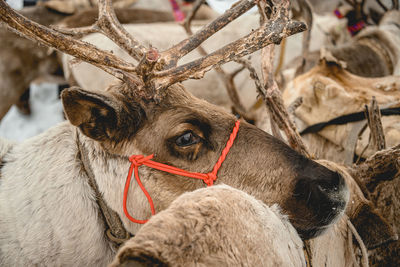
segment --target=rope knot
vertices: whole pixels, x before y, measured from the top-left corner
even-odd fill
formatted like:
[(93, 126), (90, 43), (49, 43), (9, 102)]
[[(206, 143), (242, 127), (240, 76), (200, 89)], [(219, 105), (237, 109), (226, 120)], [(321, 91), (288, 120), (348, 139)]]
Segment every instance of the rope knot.
[(216, 174), (212, 172), (206, 174), (207, 176), (208, 177), (204, 179), (204, 181), (207, 185), (208, 186), (212, 186), (214, 182), (217, 178)]
[(133, 155), (129, 157), (129, 161), (136, 167), (140, 167), (142, 165), (147, 161), (153, 158), (153, 155), (148, 155), (150, 156), (145, 157), (142, 155)]

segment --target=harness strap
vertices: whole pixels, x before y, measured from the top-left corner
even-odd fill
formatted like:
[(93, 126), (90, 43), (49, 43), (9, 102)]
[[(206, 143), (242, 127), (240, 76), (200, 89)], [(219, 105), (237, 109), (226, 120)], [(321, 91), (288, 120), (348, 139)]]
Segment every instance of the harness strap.
[(306, 265), (308, 267), (312, 267), (312, 254), (310, 245), (309, 240), (306, 240), (302, 243), (304, 244), (303, 248), (303, 252), (305, 257)]
[(355, 253), (353, 247), (353, 238), (352, 240), (353, 234), (356, 239), (358, 243), (362, 255), (361, 260), (361, 265), (364, 267), (369, 267), (368, 254), (367, 249), (362, 239), (358, 233), (354, 226), (351, 222), (349, 218), (348, 217), (346, 221), (347, 225), (348, 239), (348, 244), (352, 258), (354, 266), (358, 266), (358, 262), (355, 256)]
[(77, 136), (77, 141), (79, 153), (82, 162), (82, 166), (88, 178), (88, 182), (90, 186), (95, 193), (96, 201), (100, 209), (99, 210), (100, 215), (105, 222), (106, 230), (106, 235), (108, 239), (118, 247), (123, 243), (131, 238), (133, 235), (128, 232), (124, 227), (122, 222), (118, 214), (113, 210), (109, 207), (103, 198), (99, 190), (96, 182), (94, 178), (94, 175), (89, 163), (88, 155), (84, 147), (79, 140), (78, 133)]
[(142, 165), (159, 170), (177, 175), (183, 176), (196, 179), (202, 179), (207, 186), (212, 186), (216, 180), (218, 171), (222, 165), (229, 151), (233, 144), (238, 132), (240, 124), (240, 120), (237, 120), (228, 141), (219, 158), (214, 166), (212, 171), (208, 173), (203, 173), (191, 172), (171, 166), (157, 162), (153, 161), (154, 154), (145, 157), (142, 155), (133, 155), (129, 157), (131, 164), (128, 174), (124, 190), (123, 201), (123, 206), (124, 212), (128, 219), (135, 223), (142, 224), (146, 223), (149, 220), (139, 220), (132, 217), (129, 213), (127, 209), (127, 200), (130, 183), (132, 177), (132, 173), (134, 173), (135, 178), (139, 186), (142, 190), (148, 200), (150, 207), (152, 215), (155, 215), (155, 210), (153, 201), (151, 197), (143, 185), (140, 179), (139, 174), (139, 167)]
[[(351, 122), (361, 121), (365, 119), (365, 112), (357, 112), (349, 114), (348, 114), (337, 117), (328, 121), (317, 123), (310, 126), (309, 126), (300, 132), (300, 135), (302, 135), (310, 133), (316, 133), (322, 130), (326, 127), (330, 125), (342, 125)], [(400, 107), (396, 107), (394, 108), (388, 108), (380, 109), (381, 115), (383, 116), (400, 115)]]

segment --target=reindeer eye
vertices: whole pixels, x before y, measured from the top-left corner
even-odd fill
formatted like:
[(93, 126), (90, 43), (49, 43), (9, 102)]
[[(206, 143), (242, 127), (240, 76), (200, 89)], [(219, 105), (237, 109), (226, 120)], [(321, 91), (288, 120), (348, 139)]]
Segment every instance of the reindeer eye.
[(176, 139), (176, 145), (183, 147), (188, 146), (199, 143), (201, 139), (200, 138), (200, 137), (191, 132), (186, 132), (186, 133), (180, 136)]

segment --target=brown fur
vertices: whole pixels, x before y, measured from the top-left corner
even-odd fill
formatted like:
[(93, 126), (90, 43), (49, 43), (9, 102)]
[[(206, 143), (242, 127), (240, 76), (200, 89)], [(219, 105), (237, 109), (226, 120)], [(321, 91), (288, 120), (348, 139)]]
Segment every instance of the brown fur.
[[(380, 23), (380, 27), (370, 26), (360, 32), (360, 34), (353, 38), (352, 41), (335, 47), (328, 47), (327, 50), (337, 59), (346, 63), (346, 70), (353, 74), (364, 77), (382, 77), (390, 75), (399, 75), (399, 64), (400, 50), (398, 45), (400, 32), (400, 29), (393, 25), (400, 25), (400, 11), (394, 10), (385, 14)], [(308, 54), (303, 74), (318, 64), (321, 55), (320, 51), (315, 51)], [(301, 58), (294, 58), (287, 66), (290, 68), (298, 65)]]
[[(384, 180), (388, 179), (390, 181), (381, 181), (372, 191), (370, 195), (372, 201), (380, 212), (390, 223), (398, 234), (400, 230), (400, 206), (399, 202), (400, 196), (399, 194), (400, 190), (400, 177), (397, 173), (393, 175), (387, 174)], [(370, 258), (371, 266), (400, 266), (400, 241), (398, 240), (394, 242), (378, 248), (371, 253)]]
[[(346, 62), (346, 70), (354, 74), (365, 77), (381, 77), (390, 75), (393, 73), (393, 69), (390, 68), (381, 53), (377, 53), (377, 51), (366, 45), (355, 42), (353, 43), (340, 46), (339, 47), (330, 49), (333, 56), (339, 60)], [(377, 40), (372, 39), (371, 42), (377, 42)]]

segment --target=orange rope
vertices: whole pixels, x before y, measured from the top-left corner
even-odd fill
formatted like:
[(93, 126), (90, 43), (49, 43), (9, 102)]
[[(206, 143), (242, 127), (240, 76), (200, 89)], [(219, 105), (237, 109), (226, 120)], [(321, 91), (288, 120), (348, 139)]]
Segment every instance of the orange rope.
[(200, 179), (204, 181), (208, 186), (212, 186), (216, 180), (218, 171), (222, 165), (229, 151), (232, 146), (237, 135), (239, 128), (240, 122), (239, 120), (235, 122), (235, 126), (231, 134), (227, 143), (215, 165), (212, 171), (208, 173), (203, 173), (191, 172), (171, 166), (150, 160), (155, 156), (153, 154), (146, 157), (142, 155), (133, 155), (128, 158), (131, 164), (125, 185), (123, 199), (123, 208), (124, 212), (128, 219), (135, 223), (142, 224), (146, 223), (149, 220), (138, 220), (132, 217), (129, 213), (127, 209), (127, 199), (130, 183), (132, 176), (133, 171), (134, 175), (139, 186), (147, 198), (149, 203), (152, 215), (155, 215), (155, 210), (153, 201), (151, 197), (147, 191), (144, 187), (139, 177), (139, 167), (142, 165), (148, 166), (148, 167), (178, 175), (196, 179)]

